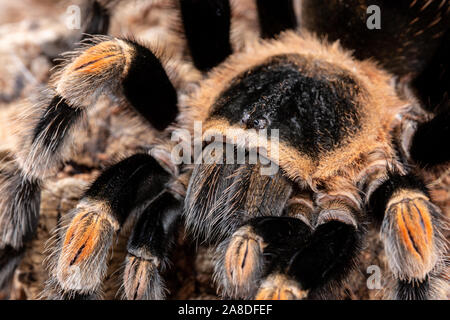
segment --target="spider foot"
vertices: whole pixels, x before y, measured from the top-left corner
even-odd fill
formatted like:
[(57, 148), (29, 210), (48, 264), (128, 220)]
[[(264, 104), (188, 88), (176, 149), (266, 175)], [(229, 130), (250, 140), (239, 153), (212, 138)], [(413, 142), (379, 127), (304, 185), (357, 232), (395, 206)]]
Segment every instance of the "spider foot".
[(412, 191), (407, 191), (392, 200), (387, 209), (387, 214), (383, 222), (382, 233), (385, 239), (387, 253), (390, 258), (390, 264), (393, 271), (397, 276), (404, 275), (416, 278), (423, 279), (435, 264), (438, 256), (438, 252), (436, 245), (435, 231), (432, 222), (435, 209), (425, 196)]
[(445, 260), (446, 242), (442, 232), (445, 227), (446, 219), (441, 213), (440, 209), (431, 202), (425, 185), (419, 178), (411, 174), (403, 175), (391, 173), (389, 177), (373, 194), (370, 201), (374, 212), (381, 220), (381, 230), (380, 234), (384, 245), (389, 266), (397, 282), (390, 294), (390, 298), (399, 299), (436, 299), (445, 297), (442, 288), (448, 287), (448, 280), (446, 280), (448, 272)]
[(254, 297), (260, 287), (261, 282), (266, 276), (281, 265), (285, 266), (290, 258), (295, 252), (295, 250), (304, 245), (306, 240), (310, 236), (311, 231), (309, 226), (299, 219), (287, 217), (259, 217), (250, 220), (235, 232), (230, 239), (223, 242), (217, 249), (218, 255), (218, 262), (216, 265), (215, 276), (219, 284), (223, 295), (227, 296), (245, 298), (250, 298)]
[(155, 199), (143, 212), (136, 223), (132, 234), (128, 243), (128, 250), (123, 277), (124, 298), (131, 300), (164, 299), (166, 295), (166, 290), (164, 281), (160, 274), (165, 270), (168, 263), (168, 255), (177, 234), (180, 212), (181, 214), (181, 201), (168, 192), (164, 192)]
[(0, 290), (7, 292), (9, 288), (15, 270), (19, 264), (26, 249), (26, 246), (33, 238), (37, 228), (39, 216), (40, 192), (40, 181), (32, 178), (26, 177), (18, 167), (10, 162), (4, 167), (0, 160), (0, 191), (2, 195), (0, 202)]
[(165, 287), (162, 279), (159, 273), (160, 261), (157, 257), (153, 257), (141, 258), (128, 254), (126, 259), (123, 280), (124, 298), (128, 300), (162, 300), (165, 296)]
[(262, 237), (258, 236), (250, 226), (244, 226), (234, 233), (225, 254), (225, 260), (226, 286), (234, 291), (233, 295), (244, 296), (251, 295), (253, 284), (258, 281), (262, 274), (264, 261), (263, 254), (264, 248), (266, 245)]
[(386, 214), (383, 221), (381, 233), (384, 242), (390, 268), (398, 280), (393, 293), (393, 298), (400, 299), (428, 299), (436, 296), (434, 283), (439, 280), (440, 276), (436, 277), (432, 275), (445, 267), (441, 260), (444, 250), (444, 241), (440, 232), (437, 218), (440, 213), (439, 209), (429, 201), (428, 197), (421, 192), (412, 190), (402, 190), (392, 197), (387, 206)]
[(83, 294), (95, 292), (100, 285), (106, 271), (107, 258), (115, 233), (119, 227), (118, 223), (113, 219), (106, 203), (94, 200), (84, 199), (71, 214), (73, 218), (68, 225), (63, 238), (61, 248), (57, 258), (54, 271), (54, 275), (62, 289), (67, 290), (76, 290)]
[(266, 278), (262, 283), (255, 297), (256, 300), (299, 300), (307, 298), (308, 290), (303, 290), (298, 282), (292, 279), (285, 275), (281, 274), (273, 274)]

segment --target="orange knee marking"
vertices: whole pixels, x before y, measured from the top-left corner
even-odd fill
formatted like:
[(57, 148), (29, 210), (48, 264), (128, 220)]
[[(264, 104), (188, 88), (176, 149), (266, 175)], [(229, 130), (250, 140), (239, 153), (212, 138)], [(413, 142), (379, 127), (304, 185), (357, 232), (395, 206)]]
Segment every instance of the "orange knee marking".
[(88, 49), (79, 57), (75, 60), (72, 66), (72, 70), (76, 72), (91, 73), (98, 73), (107, 68), (109, 65), (114, 63), (123, 57), (123, 55), (119, 45), (111, 41), (107, 41), (99, 44)]
[(232, 247), (226, 256), (226, 264), (229, 278), (233, 278), (232, 277), (231, 271), (238, 273), (235, 276), (242, 281), (245, 281), (251, 273), (256, 259), (255, 254), (253, 246), (257, 247), (258, 245), (255, 240), (250, 239), (240, 244), (239, 248)]
[(404, 220), (402, 212), (403, 208), (403, 204), (399, 204), (396, 209), (397, 221), (397, 223), (401, 238), (403, 242), (409, 251), (413, 253), (417, 258), (420, 258), (420, 255), (415, 251), (414, 246), (409, 236), (405, 221)]
[(259, 238), (249, 229), (241, 232), (245, 233), (243, 235), (237, 236), (232, 239), (225, 255), (225, 265), (227, 276), (231, 281), (238, 285), (242, 285), (251, 278), (257, 267), (258, 261), (262, 252), (262, 243), (256, 239)]
[(417, 259), (421, 261), (429, 260), (428, 259), (432, 252), (432, 241), (433, 230), (430, 212), (425, 203), (425, 200), (421, 199), (416, 199), (403, 202), (397, 204), (395, 209), (396, 211), (397, 223), (400, 237), (408, 251)]
[(92, 214), (81, 213), (74, 218), (69, 227), (64, 242), (63, 251), (63, 255), (67, 257), (66, 260), (69, 264), (76, 264), (82, 261), (92, 253), (98, 241), (99, 235), (101, 231), (101, 218)]
[(292, 291), (287, 289), (282, 289), (284, 290), (280, 290), (279, 293), (278, 298), (279, 296), (279, 300), (293, 300), (297, 298)]
[(261, 289), (257, 294), (255, 298), (255, 300), (292, 300), (301, 299), (305, 297), (303, 296), (296, 296), (292, 291), (282, 288), (278, 288), (280, 289)]
[(279, 290), (277, 290), (270, 288), (264, 288), (260, 290), (259, 290), (256, 296), (255, 295), (255, 300), (281, 300), (277, 297), (279, 297)]
[(306, 298), (308, 293), (306, 290), (302, 290), (294, 281), (288, 279), (282, 275), (278, 275), (274, 276), (271, 276), (264, 282), (262, 286), (258, 291), (255, 297), (255, 300), (289, 300), (302, 299)]
[(415, 217), (418, 219), (418, 223), (424, 222), (423, 223), (426, 234), (426, 239), (428, 243), (432, 243), (433, 230), (433, 226), (431, 216), (428, 208), (426, 204), (425, 200), (419, 199), (418, 200), (414, 202), (418, 215)]

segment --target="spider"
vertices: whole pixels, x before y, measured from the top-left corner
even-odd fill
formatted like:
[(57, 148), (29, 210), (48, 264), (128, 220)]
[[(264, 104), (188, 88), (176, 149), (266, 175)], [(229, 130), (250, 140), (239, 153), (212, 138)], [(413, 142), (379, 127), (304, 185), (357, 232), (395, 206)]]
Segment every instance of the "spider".
[[(71, 144), (92, 107), (100, 96), (108, 94), (126, 102), (152, 129), (158, 139), (152, 146), (109, 167), (90, 186), (55, 234), (55, 242), (50, 258), (50, 273), (45, 295), (53, 299), (83, 299), (100, 297), (109, 253), (115, 237), (128, 221), (134, 221), (123, 273), (123, 296), (128, 299), (163, 299), (166, 293), (161, 272), (169, 265), (169, 256), (178, 230), (183, 222), (191, 237), (215, 248), (215, 281), (223, 298), (298, 299), (318, 297), (339, 287), (356, 263), (369, 223), (378, 224), (390, 268), (395, 278), (390, 297), (398, 299), (422, 299), (443, 298), (447, 287), (446, 241), (442, 234), (445, 222), (440, 209), (431, 202), (429, 193), (418, 173), (424, 168), (442, 168), (449, 160), (449, 149), (441, 145), (449, 130), (449, 3), (437, 1), (376, 1), (391, 19), (391, 25), (374, 35), (365, 29), (361, 37), (354, 37), (352, 31), (361, 30), (360, 8), (367, 8), (369, 1), (330, 2), (302, 1), (302, 12), (305, 22), (298, 31), (292, 1), (257, 1), (262, 40), (249, 45), (241, 52), (234, 52), (230, 42), (230, 3), (223, 0), (198, 1), (180, 0), (179, 5), (185, 34), (194, 66), (205, 74), (195, 91), (180, 99), (166, 72), (163, 55), (130, 38), (95, 36), (77, 50), (67, 55), (67, 60), (55, 74), (40, 104), (29, 110), (17, 135), (20, 150), (1, 179), (2, 197), (0, 201), (0, 286), (8, 282), (36, 228), (42, 185), (72, 153)], [(180, 145), (171, 136), (184, 130), (194, 135), (196, 124), (201, 123), (200, 139), (185, 138)], [(412, 26), (395, 39), (388, 38), (395, 26)], [(334, 40), (343, 39), (342, 44), (322, 40), (307, 32), (308, 28)], [(350, 20), (345, 26), (326, 17), (332, 12)], [(389, 58), (396, 48), (402, 60), (392, 64)], [(398, 14), (404, 5), (409, 10), (407, 15)], [(176, 162), (174, 154), (188, 161)], [(182, 145), (182, 154), (173, 150)], [(240, 155), (244, 162), (233, 161)], [(215, 162), (202, 161), (210, 156)], [(365, 59), (373, 57), (379, 64)]]

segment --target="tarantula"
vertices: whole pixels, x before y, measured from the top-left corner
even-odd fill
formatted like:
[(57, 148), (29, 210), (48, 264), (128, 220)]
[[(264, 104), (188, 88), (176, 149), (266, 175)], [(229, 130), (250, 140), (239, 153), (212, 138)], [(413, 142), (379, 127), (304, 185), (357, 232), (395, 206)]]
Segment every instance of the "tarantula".
[[(449, 106), (450, 4), (445, 1), (376, 1), (390, 22), (380, 32), (366, 30), (362, 12), (370, 1), (302, 1), (304, 21), (301, 30), (294, 31), (297, 27), (292, 1), (257, 1), (262, 40), (234, 54), (230, 41), (230, 3), (223, 0), (198, 1), (181, 0), (179, 5), (186, 38), (194, 65), (205, 74), (197, 89), (181, 102), (165, 70), (160, 54), (131, 39), (97, 36), (72, 54), (55, 75), (50, 88), (38, 106), (34, 106), (18, 133), (21, 149), (14, 157), (13, 169), (2, 177), (0, 207), (0, 285), (7, 283), (37, 225), (41, 186), (71, 154), (71, 144), (90, 108), (101, 95), (108, 94), (124, 100), (158, 133), (159, 143), (108, 168), (93, 182), (56, 234), (46, 294), (49, 298), (98, 298), (106, 269), (107, 257), (115, 236), (132, 215), (136, 220), (129, 242), (123, 277), (124, 296), (129, 299), (164, 299), (164, 281), (159, 273), (167, 266), (169, 251), (182, 220), (193, 239), (216, 247), (215, 279), (223, 297), (267, 299), (298, 299), (317, 296), (339, 286), (356, 262), (369, 223), (378, 223), (389, 266), (396, 280), (391, 297), (401, 299), (441, 298), (446, 286), (444, 222), (439, 208), (431, 202), (427, 189), (416, 173), (420, 168), (445, 165), (449, 159), (448, 140)], [(185, 138), (182, 159), (195, 160), (193, 165), (173, 161), (176, 142), (170, 139), (171, 134), (182, 129), (193, 134), (196, 120), (202, 124), (200, 141)], [(394, 76), (367, 59), (371, 56), (393, 74), (408, 91), (392, 85)], [(343, 39), (343, 45), (319, 39), (307, 32), (308, 28), (334, 40)], [(350, 22), (345, 25), (330, 18), (332, 11)], [(388, 37), (397, 26), (402, 29), (394, 39)], [(392, 63), (395, 49), (403, 62)], [(202, 161), (209, 155), (216, 161)], [(240, 155), (244, 162), (232, 161)], [(190, 152), (197, 145), (201, 152)], [(398, 13), (405, 6), (407, 14)], [(355, 58), (347, 49), (355, 50)]]

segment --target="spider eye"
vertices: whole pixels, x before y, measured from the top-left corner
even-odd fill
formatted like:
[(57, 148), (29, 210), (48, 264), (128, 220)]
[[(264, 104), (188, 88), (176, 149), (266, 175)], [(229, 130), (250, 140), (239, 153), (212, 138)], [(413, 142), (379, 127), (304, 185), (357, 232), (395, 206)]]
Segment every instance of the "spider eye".
[(268, 120), (263, 118), (259, 118), (261, 119), (255, 119), (253, 122), (253, 127), (256, 129), (262, 129), (266, 128), (268, 124)]
[(270, 123), (268, 119), (266, 117), (262, 116), (253, 116), (253, 117), (248, 113), (244, 113), (244, 114), (240, 122), (240, 123), (248, 129), (260, 129), (258, 130), (264, 129), (268, 127)]

